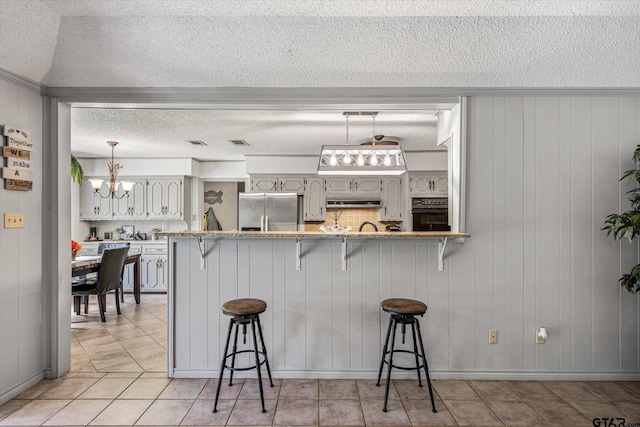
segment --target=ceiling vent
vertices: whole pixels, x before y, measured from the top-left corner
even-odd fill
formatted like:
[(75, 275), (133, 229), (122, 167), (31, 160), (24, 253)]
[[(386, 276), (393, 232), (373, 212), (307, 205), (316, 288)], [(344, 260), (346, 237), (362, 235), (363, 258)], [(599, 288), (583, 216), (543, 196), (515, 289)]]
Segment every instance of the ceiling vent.
[(228, 141), (237, 146), (249, 146), (249, 144), (244, 140), (230, 140)]
[(194, 145), (207, 146), (207, 145), (204, 141), (200, 140), (188, 140), (186, 141)]

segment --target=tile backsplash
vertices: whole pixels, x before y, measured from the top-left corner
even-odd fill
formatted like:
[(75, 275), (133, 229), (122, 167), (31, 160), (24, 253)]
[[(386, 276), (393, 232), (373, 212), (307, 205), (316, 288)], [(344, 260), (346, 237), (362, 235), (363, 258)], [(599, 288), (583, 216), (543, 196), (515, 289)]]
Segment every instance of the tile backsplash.
[[(338, 225), (351, 227), (351, 231), (357, 231), (361, 223), (365, 221), (370, 221), (376, 225), (379, 231), (385, 231), (386, 225), (393, 224), (400, 224), (402, 223), (390, 222), (381, 223), (377, 220), (378, 216), (378, 210), (373, 208), (359, 209), (332, 209), (327, 209), (326, 221), (323, 223), (316, 222), (312, 223), (307, 222), (305, 225), (305, 231), (319, 231), (319, 226), (324, 225), (330, 226), (334, 224), (334, 218), (338, 215)], [(366, 225), (362, 231), (374, 231), (370, 225)]]

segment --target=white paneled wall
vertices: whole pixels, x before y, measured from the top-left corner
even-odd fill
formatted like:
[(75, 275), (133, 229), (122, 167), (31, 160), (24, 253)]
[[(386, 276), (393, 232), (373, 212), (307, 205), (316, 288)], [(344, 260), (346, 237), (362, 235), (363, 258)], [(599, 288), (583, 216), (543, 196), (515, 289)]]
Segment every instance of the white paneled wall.
[[(217, 371), (228, 318), (218, 310), (223, 301), (240, 296), (256, 296), (269, 302), (264, 324), (274, 371), (290, 376), (373, 375), (376, 371), (386, 319), (379, 309), (380, 300), (390, 296), (417, 297), (429, 306), (423, 329), (432, 370), (436, 377), (497, 378), (581, 378), (640, 379), (640, 298), (621, 289), (617, 279), (638, 262), (638, 245), (615, 241), (600, 229), (607, 214), (628, 209), (625, 184), (617, 182), (622, 172), (632, 167), (631, 154), (640, 140), (640, 101), (638, 97), (544, 97), (471, 97), (468, 109), (466, 231), (472, 236), (466, 243), (448, 245), (443, 273), (437, 270), (437, 244), (433, 241), (350, 240), (348, 272), (340, 270), (340, 241), (303, 241), (303, 270), (295, 270), (295, 240), (221, 240), (207, 246), (207, 270), (200, 270), (199, 252), (194, 238), (183, 239), (174, 247), (175, 359), (176, 376), (210, 375)], [(535, 329), (545, 325), (549, 334), (545, 344), (535, 345)], [(499, 330), (498, 344), (488, 345), (488, 330)]]
[(46, 303), (49, 294), (43, 285), (42, 262), (42, 192), (43, 160), (42, 100), (39, 93), (0, 77), (0, 125), (11, 125), (30, 130), (34, 148), (31, 155), (33, 191), (10, 191), (4, 189), (4, 180), (0, 180), (0, 220), (4, 213), (23, 213), (25, 217), (25, 227), (20, 229), (0, 229), (0, 403), (6, 400), (18, 390), (23, 389), (44, 376), (47, 359), (45, 340), (48, 335), (46, 314), (48, 310)]

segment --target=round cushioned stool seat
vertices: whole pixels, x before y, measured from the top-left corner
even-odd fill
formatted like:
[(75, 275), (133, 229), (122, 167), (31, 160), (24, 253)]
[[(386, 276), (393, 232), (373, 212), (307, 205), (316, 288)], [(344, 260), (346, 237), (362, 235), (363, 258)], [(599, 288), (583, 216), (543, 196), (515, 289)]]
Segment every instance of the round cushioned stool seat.
[(267, 305), (264, 301), (258, 299), (246, 298), (238, 299), (225, 302), (222, 306), (222, 310), (225, 315), (234, 316), (247, 316), (260, 314), (266, 311)]
[(390, 298), (392, 299), (387, 299), (381, 302), (381, 306), (384, 311), (389, 313), (401, 315), (422, 315), (427, 311), (427, 306), (423, 303), (419, 301), (410, 299), (398, 298)]

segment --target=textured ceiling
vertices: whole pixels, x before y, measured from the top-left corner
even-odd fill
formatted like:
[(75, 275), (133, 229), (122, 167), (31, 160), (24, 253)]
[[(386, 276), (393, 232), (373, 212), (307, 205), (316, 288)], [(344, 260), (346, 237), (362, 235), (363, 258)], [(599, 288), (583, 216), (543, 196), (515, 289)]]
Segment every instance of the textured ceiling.
[[(318, 155), (322, 145), (340, 145), (346, 143), (346, 120), (341, 111), (324, 111), (304, 110), (289, 111), (277, 110), (233, 111), (142, 109), (111, 109), (73, 108), (71, 115), (71, 150), (78, 157), (110, 157), (110, 148), (106, 143), (107, 139), (120, 142), (116, 149), (116, 157), (146, 157), (193, 158), (203, 160), (244, 160), (244, 154)], [(375, 130), (377, 134), (387, 135), (385, 139), (399, 142), (404, 150), (431, 150), (440, 149), (436, 145), (437, 118), (432, 112), (402, 111), (381, 111), (376, 118)], [(352, 145), (371, 140), (373, 135), (373, 120), (367, 116), (358, 117), (352, 116), (349, 120), (349, 143)], [(241, 139), (249, 143), (249, 147), (235, 146), (228, 141), (232, 139)], [(207, 146), (193, 145), (186, 140), (202, 140)]]
[[(237, 0), (0, 0), (0, 67), (49, 87), (262, 88), (403, 88), (474, 87), (640, 87), (640, 0), (583, 0), (579, 1), (507, 0)], [(337, 109), (330, 118), (311, 111), (220, 112), (208, 111), (73, 109), (72, 150), (82, 156), (108, 156), (107, 140), (119, 140), (118, 155), (237, 159), (245, 153), (316, 153), (320, 144), (344, 142), (344, 119)], [(434, 124), (415, 113), (412, 119), (386, 120), (381, 113), (378, 133), (398, 137), (406, 150), (432, 149)], [(247, 139), (250, 148), (232, 147), (228, 139)], [(208, 147), (188, 147), (185, 139), (202, 139)], [(364, 129), (355, 139), (369, 137)]]

